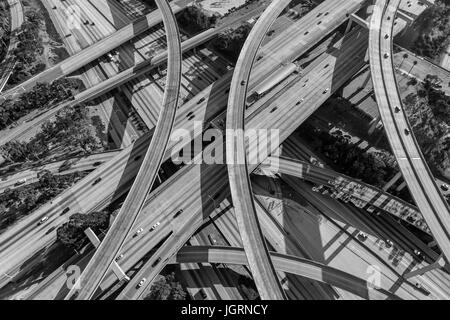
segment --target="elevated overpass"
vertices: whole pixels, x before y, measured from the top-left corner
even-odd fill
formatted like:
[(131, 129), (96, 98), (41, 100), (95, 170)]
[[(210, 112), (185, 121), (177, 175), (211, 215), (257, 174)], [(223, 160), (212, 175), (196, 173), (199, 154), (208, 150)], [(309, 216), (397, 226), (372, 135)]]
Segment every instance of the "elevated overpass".
[[(269, 252), (274, 265), (277, 270), (325, 283), (342, 289), (352, 293), (366, 300), (371, 300), (402, 299), (382, 288), (371, 288), (369, 284), (364, 280), (345, 272), (314, 261), (294, 256), (282, 254), (274, 252)], [(202, 263), (240, 265), (248, 265), (248, 260), (244, 248), (225, 247), (217, 246), (184, 246), (168, 263)]]
[(290, 0), (275, 0), (268, 7), (254, 26), (244, 44), (237, 62), (231, 83), (226, 120), (226, 156), (231, 193), (240, 233), (251, 272), (262, 300), (278, 300), (287, 298), (277, 276), (276, 271), (271, 261), (267, 246), (257, 216), (248, 169), (247, 153), (244, 129), (247, 89), (251, 71), (259, 48), (267, 32), (276, 19), (290, 2)]
[[(161, 111), (153, 137), (138, 174), (127, 197), (108, 232), (80, 277), (80, 289), (76, 297), (77, 300), (83, 300), (90, 299), (110, 268), (135, 223), (154, 182), (168, 145), (174, 122), (178, 103), (178, 98), (181, 81), (181, 44), (180, 35), (175, 17), (167, 0), (155, 0), (160, 9), (165, 28), (168, 45), (168, 73)], [(76, 291), (69, 292), (68, 299)]]
[[(141, 162), (140, 158), (147, 150), (151, 135), (147, 133), (131, 147), (127, 148), (109, 163), (102, 166), (69, 190), (60, 195), (53, 203), (44, 206), (8, 232), (0, 236), (1, 242), (0, 270), (8, 271), (13, 270), (32, 254), (55, 239), (55, 233), (45, 234), (50, 227), (56, 227), (67, 221), (67, 217), (60, 217), (60, 212), (65, 208), (69, 207), (72, 213), (77, 212), (88, 213), (105, 207), (112, 201), (126, 192), (131, 184)], [(325, 56), (304, 70), (303, 80), (287, 92), (278, 94), (289, 103), (285, 111), (292, 109), (294, 117), (286, 116), (279, 110), (274, 113), (270, 111), (276, 101), (266, 101), (272, 106), (256, 107), (247, 111), (248, 120), (253, 119), (250, 126), (265, 128), (284, 128), (283, 135), (287, 136), (291, 132), (329, 97), (331, 92), (324, 94), (323, 91), (328, 87), (335, 89), (345, 83), (364, 63), (363, 59), (367, 46), (366, 31), (354, 30), (333, 46)], [(219, 121), (225, 117), (221, 112), (226, 103), (230, 76), (226, 76), (207, 88), (181, 108), (177, 114), (177, 128), (189, 128), (191, 136), (195, 133), (188, 118), (188, 114), (191, 109), (196, 119), (200, 119), (206, 123)], [(278, 36), (284, 40), (281, 44), (294, 60), (297, 56), (291, 48), (297, 47), (297, 42), (305, 38), (312, 42), (316, 41), (320, 34), (324, 35), (329, 31), (316, 23), (323, 17), (317, 17), (319, 13), (332, 12), (339, 19), (345, 16), (347, 11), (356, 10), (359, 4), (351, 0), (338, 5), (332, 0), (323, 3), (294, 25)], [(272, 41), (262, 48), (267, 53), (257, 64), (250, 81), (253, 86), (270, 73), (279, 63), (287, 58), (286, 52), (276, 51)], [(187, 190), (179, 196), (186, 204), (189, 200), (188, 195), (200, 190), (188, 180), (183, 183), (188, 183), (193, 190)], [(47, 225), (36, 228), (34, 224), (45, 214), (50, 217)], [(299, 25), (313, 26), (306, 37), (298, 31)], [(303, 90), (305, 100), (301, 107), (297, 107), (299, 90)], [(176, 179), (181, 179), (187, 171), (184, 167)], [(150, 225), (156, 222), (154, 215), (149, 215)], [(98, 178), (102, 179), (95, 189), (92, 184)], [(273, 119), (273, 114), (281, 114), (281, 118)], [(172, 150), (176, 150), (176, 143), (173, 143)], [(172, 155), (167, 151), (166, 160)], [(215, 173), (211, 174), (208, 179), (212, 179)], [(200, 98), (206, 99), (198, 104)], [(23, 237), (20, 230), (27, 234)], [(165, 197), (171, 197), (165, 193)], [(144, 253), (140, 252), (136, 256)]]
[(403, 176), (414, 199), (447, 261), (450, 259), (450, 212), (449, 207), (437, 186), (418, 144), (408, 120), (399, 92), (394, 71), (393, 54), (393, 32), (395, 17), (401, 0), (378, 0), (375, 5), (370, 25), (369, 46), (370, 65), (375, 94), (381, 117), (394, 155), (398, 163)]
[(352, 196), (366, 208), (372, 206), (388, 213), (400, 219), (426, 233), (431, 234), (430, 230), (424, 222), (418, 208), (380, 189), (360, 181), (327, 168), (322, 168), (305, 161), (282, 157), (275, 159), (269, 158), (267, 162), (261, 164), (260, 168), (264, 170), (270, 169), (270, 163), (278, 163), (277, 173), (290, 175), (321, 185), (325, 185)]
[[(162, 22), (160, 10), (155, 10), (145, 16), (122, 28), (110, 35), (59, 63), (51, 68), (45, 70), (37, 75), (17, 86), (3, 93), (3, 98), (29, 90), (39, 82), (50, 82), (74, 72), (91, 62), (97, 59), (123, 44), (129, 41), (158, 24)], [(186, 0), (175, 1), (170, 4), (173, 11), (177, 13), (184, 9), (191, 1)]]

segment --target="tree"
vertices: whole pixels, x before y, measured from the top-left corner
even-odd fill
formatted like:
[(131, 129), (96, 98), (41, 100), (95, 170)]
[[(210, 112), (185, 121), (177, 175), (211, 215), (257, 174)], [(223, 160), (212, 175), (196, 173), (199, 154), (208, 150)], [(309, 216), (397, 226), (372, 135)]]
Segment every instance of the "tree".
[(70, 248), (78, 250), (84, 246), (87, 239), (84, 232), (87, 228), (91, 228), (96, 234), (98, 234), (109, 227), (109, 219), (110, 213), (105, 211), (101, 212), (95, 212), (88, 214), (82, 214), (78, 213), (71, 216), (68, 222), (64, 224), (57, 229), (57, 238), (61, 243)]
[(186, 292), (178, 281), (176, 281), (175, 273), (173, 272), (153, 284), (151, 288), (150, 294), (144, 300), (186, 300)]

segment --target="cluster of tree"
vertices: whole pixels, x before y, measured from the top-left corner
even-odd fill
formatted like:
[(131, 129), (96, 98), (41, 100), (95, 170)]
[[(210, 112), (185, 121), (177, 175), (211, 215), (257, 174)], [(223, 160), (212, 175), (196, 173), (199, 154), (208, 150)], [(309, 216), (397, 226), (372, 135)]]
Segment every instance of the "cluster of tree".
[(1, 60), (2, 62), (6, 55), (8, 47), (10, 36), (10, 17), (8, 7), (8, 5), (6, 1), (2, 1), (4, 2), (0, 2), (0, 62)]
[(83, 175), (79, 173), (75, 173), (66, 175), (54, 175), (48, 171), (39, 172), (39, 180), (38, 182), (14, 189), (6, 189), (0, 196), (0, 230), (2, 230), (13, 224), (17, 220), (21, 217), (25, 216), (43, 204), (49, 201), (83, 177)]
[(23, 93), (18, 99), (8, 99), (0, 104), (0, 130), (5, 128), (22, 117), (34, 110), (48, 108), (49, 106), (71, 98), (76, 90), (77, 92), (81, 87), (81, 81), (63, 78), (54, 81), (50, 84), (46, 83), (38, 83), (31, 91)]
[(234, 29), (230, 28), (219, 34), (219, 35), (216, 39), (212, 41), (212, 44), (215, 49), (223, 54), (228, 57), (231, 61), (235, 62), (238, 58), (244, 43), (247, 37), (250, 32), (252, 27), (249, 23), (245, 23), (238, 27)]
[(25, 14), (26, 19), (22, 25), (17, 37), (18, 37), (18, 42), (14, 54), (16, 62), (17, 62), (14, 70), (8, 82), (8, 85), (15, 85), (24, 81), (34, 75), (42, 71), (46, 68), (45, 64), (39, 61), (39, 57), (43, 52), (42, 39), (39, 33), (42, 26), (43, 15), (39, 12), (31, 7)]
[(88, 243), (88, 239), (84, 232), (87, 228), (91, 228), (96, 234), (99, 234), (105, 230), (107, 230), (109, 226), (110, 213), (106, 211), (94, 212), (87, 214), (82, 214), (78, 213), (71, 216), (68, 222), (64, 224), (57, 229), (57, 238), (64, 246), (78, 250)]
[(184, 10), (180, 12), (177, 16), (177, 20), (180, 26), (184, 29), (192, 33), (195, 33), (203, 30), (208, 29), (214, 26), (218, 18), (218, 15), (210, 15), (206, 14), (202, 9), (196, 6), (189, 6)]
[(315, 150), (318, 151), (328, 159), (338, 171), (349, 176), (359, 179), (374, 186), (381, 187), (394, 176), (397, 171), (397, 165), (395, 159), (390, 153), (381, 151), (375, 152), (366, 152), (351, 142), (347, 136), (343, 135), (341, 131), (337, 130), (332, 133), (314, 127), (307, 123), (300, 128), (299, 132), (304, 138), (314, 142)]
[(186, 300), (187, 295), (185, 290), (177, 280), (174, 271), (156, 282), (152, 285), (151, 290), (148, 296), (143, 300)]
[(253, 280), (248, 277), (241, 275), (240, 274), (238, 281), (238, 288), (242, 294), (245, 300), (258, 300), (260, 297)]
[(414, 43), (413, 50), (420, 55), (435, 59), (439, 57), (446, 49), (450, 43), (450, 5), (449, 0), (441, 1), (434, 6), (427, 8), (419, 18), (416, 23), (422, 26), (422, 32)]
[(44, 123), (40, 132), (28, 142), (11, 141), (0, 147), (0, 153), (5, 160), (5, 164), (30, 161), (37, 161), (45, 159), (51, 156), (57, 156), (58, 153), (63, 154), (75, 152), (86, 155), (91, 153), (95, 150), (100, 150), (103, 146), (100, 140), (93, 135), (94, 131), (91, 127), (91, 120), (84, 105), (80, 105), (73, 107), (64, 109), (57, 114), (55, 120)]
[(409, 94), (404, 100), (404, 104), (408, 117), (416, 138), (429, 165), (434, 174), (445, 175), (446, 170), (450, 167), (450, 132), (449, 128), (450, 120), (450, 97), (446, 96), (440, 88), (440, 80), (435, 76), (428, 75), (425, 79), (423, 83), (416, 83), (416, 93)]

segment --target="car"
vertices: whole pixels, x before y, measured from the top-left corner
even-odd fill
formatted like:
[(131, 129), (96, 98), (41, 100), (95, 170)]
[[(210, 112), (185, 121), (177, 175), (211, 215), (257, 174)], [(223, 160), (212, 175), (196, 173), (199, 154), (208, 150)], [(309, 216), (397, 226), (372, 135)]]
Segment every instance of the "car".
[(160, 222), (158, 222), (152, 226), (151, 229), (152, 231), (156, 229), (160, 224)]
[(385, 53), (384, 56), (385, 60), (386, 59), (390, 57), (389, 53)]
[(361, 231), (360, 231), (357, 236), (360, 240), (365, 241), (367, 238), (367, 234)]
[(96, 179), (92, 185), (94, 186), (95, 185), (99, 183), (102, 179), (101, 177), (100, 177)]
[(423, 288), (422, 287), (422, 286), (419, 282), (415, 282), (415, 286), (419, 289)]
[(161, 259), (159, 256), (152, 265), (152, 269), (153, 268), (157, 265), (158, 265), (161, 260)]
[(147, 279), (146, 278), (142, 278), (138, 285), (139, 288), (143, 286)]
[(70, 209), (71, 208), (67, 207), (62, 211), (61, 215), (63, 215), (70, 211)]
[(410, 131), (408, 129), (404, 129), (404, 131), (405, 135), (409, 135)]
[(375, 211), (375, 207), (371, 206), (370, 205), (367, 209), (368, 212), (373, 213)]
[(446, 192), (449, 191), (449, 186), (447, 184), (443, 183), (441, 186), (441, 189)]
[(178, 210), (175, 214), (173, 218), (177, 218), (179, 215), (183, 213), (183, 209), (179, 209), (181, 210)]
[(414, 254), (420, 257), (421, 256), (421, 252), (419, 250), (415, 249), (414, 252)]
[(124, 254), (119, 254), (121, 255), (117, 256), (115, 260), (116, 262), (121, 260), (124, 256)]
[(134, 160), (135, 161), (137, 161), (141, 159), (142, 157), (143, 156), (139, 155), (135, 157)]
[(272, 29), (272, 31), (271, 29), (268, 33), (267, 31), (267, 36), (269, 36), (274, 35), (272, 34), (276, 31)]
[(388, 248), (389, 248), (393, 246), (393, 242), (391, 240), (387, 239), (385, 241), (387, 249)]
[(205, 101), (205, 97), (203, 97), (196, 103), (199, 104), (200, 104)]
[(202, 288), (199, 292), (202, 298), (205, 299), (207, 298), (207, 294), (206, 293)]
[(142, 231), (143, 233), (143, 228), (141, 228), (137, 230), (135, 234), (135, 236), (138, 236)]
[(15, 183), (15, 186), (19, 186), (25, 184), (27, 180), (26, 178), (22, 179), (21, 179)]
[(242, 85), (242, 86), (246, 84), (246, 81), (244, 80), (242, 80), (240, 84)]
[(397, 105), (394, 109), (395, 113), (399, 113), (400, 111), (400, 109)]
[(42, 218), (38, 223), (38, 225), (42, 225), (44, 223), (49, 219), (48, 216), (46, 216)]
[(94, 163), (93, 166), (96, 167), (102, 164), (102, 162), (98, 161)]
[(322, 92), (325, 94), (329, 92), (329, 88), (327, 88)]
[(212, 234), (208, 234), (208, 238), (211, 244), (214, 245), (218, 242), (217, 241), (213, 235)]

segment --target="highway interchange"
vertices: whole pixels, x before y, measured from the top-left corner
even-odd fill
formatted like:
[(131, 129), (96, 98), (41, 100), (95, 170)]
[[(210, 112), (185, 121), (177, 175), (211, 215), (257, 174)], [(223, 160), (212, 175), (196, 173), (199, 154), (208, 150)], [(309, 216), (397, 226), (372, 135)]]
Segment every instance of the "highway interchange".
[[(140, 299), (149, 290), (154, 279), (168, 262), (248, 264), (262, 299), (282, 299), (287, 297), (279, 278), (280, 272), (292, 273), (294, 269), (302, 276), (332, 285), (367, 299), (403, 298), (427, 298), (416, 291), (411, 283), (405, 282), (395, 294), (387, 286), (369, 294), (362, 279), (311, 261), (270, 253), (267, 243), (274, 247), (268, 222), (261, 214), (267, 211), (252, 191), (250, 175), (262, 163), (247, 165), (245, 139), (239, 136), (237, 145), (227, 138), (225, 155), (222, 143), (215, 141), (195, 156), (199, 159), (213, 150), (227, 159), (228, 173), (224, 165), (186, 165), (167, 181), (151, 191), (152, 186), (161, 164), (182, 147), (170, 140), (170, 133), (177, 128), (187, 128), (193, 138), (200, 133), (192, 127), (192, 117), (221, 129), (244, 129), (280, 128), (280, 145), (330, 96), (366, 63), (365, 56), (368, 49), (377, 102), (395, 155), (418, 208), (406, 204), (409, 210), (421, 213), (429, 228), (421, 228), (434, 236), (445, 257), (450, 249), (448, 207), (426, 165), (412, 134), (405, 135), (402, 130), (390, 131), (399, 126), (412, 132), (402, 111), (395, 117), (391, 106), (401, 106), (393, 75), (392, 56), (393, 22), (400, 0), (376, 1), (370, 24), (370, 32), (358, 26), (327, 50), (325, 54), (304, 69), (300, 77), (289, 77), (259, 101), (246, 109), (246, 97), (262, 79), (271, 75), (279, 66), (295, 60), (310, 49), (361, 7), (364, 1), (323, 2), (273, 40), (258, 49), (269, 28), (289, 1), (274, 1), (261, 16), (246, 41), (234, 70), (219, 78), (177, 109), (181, 83), (182, 54), (215, 36), (222, 29), (208, 30), (182, 43), (173, 14), (182, 10), (186, 3), (173, 5), (157, 0), (159, 10), (149, 13), (136, 34), (131, 34), (129, 24), (117, 31), (74, 54), (66, 68), (63, 64), (29, 81), (26, 88), (43, 79), (54, 79), (73, 72), (162, 21), (166, 30), (167, 50), (136, 66), (114, 74), (104, 81), (100, 79), (73, 101), (61, 104), (35, 120), (37, 125), (49, 119), (61, 108), (98, 97), (142, 75), (167, 60), (167, 76), (157, 122), (150, 120), (144, 121), (150, 130), (115, 153), (94, 158), (73, 169), (92, 170), (92, 163), (102, 162), (99, 168), (51, 202), (0, 235), (0, 273), (5, 274), (13, 272), (29, 257), (54, 241), (56, 234), (45, 232), (66, 222), (69, 215), (61, 216), (63, 210), (86, 213), (105, 208), (128, 192), (126, 199), (99, 248), (75, 262), (84, 268), (78, 299), (94, 298), (95, 290), (105, 291), (117, 280), (108, 268), (121, 251), (126, 258), (118, 263), (125, 272), (138, 263), (149, 250), (163, 242), (119, 294), (118, 299)], [(199, 248), (197, 252), (184, 246), (206, 220), (219, 215), (217, 203), (225, 203), (231, 191), (233, 214), (238, 223), (234, 237), (240, 234), (240, 242), (229, 245), (242, 248)], [(318, 184), (327, 184), (335, 176), (319, 168), (312, 172), (313, 178), (307, 177), (298, 166), (290, 167), (287, 159), (281, 159), (281, 174), (288, 173)], [(65, 270), (61, 269), (34, 293), (34, 297), (51, 288), (51, 297), (72, 298), (74, 291), (68, 292), (61, 287)], [(30, 123), (25, 123), (19, 130), (2, 141), (6, 142), (29, 131)], [(162, 224), (154, 231), (134, 238), (135, 229), (149, 230), (157, 222)], [(378, 208), (388, 205), (383, 201), (374, 202), (382, 196), (375, 196), (367, 202)], [(44, 215), (50, 218), (45, 226), (36, 227), (36, 222)], [(446, 296), (445, 290), (436, 289), (433, 294), (442, 298)], [(21, 173), (16, 179), (30, 179), (27, 173)], [(415, 171), (408, 168), (408, 163), (420, 167)], [(137, 110), (144, 120), (147, 110)], [(99, 178), (101, 182), (92, 190), (92, 184)], [(301, 188), (297, 183), (287, 182), (293, 188)], [(387, 277), (396, 281), (388, 267)], [(433, 278), (433, 286), (440, 286), (438, 279)], [(268, 145), (271, 153), (279, 146)], [(395, 147), (407, 145), (406, 152)], [(183, 213), (178, 217), (172, 216), (181, 209)], [(27, 243), (27, 250), (16, 250)], [(142, 66), (146, 67), (145, 72), (137, 72)], [(146, 279), (144, 286), (138, 285), (142, 279)], [(9, 281), (4, 276), (0, 285)], [(318, 292), (329, 290), (317, 287)]]

